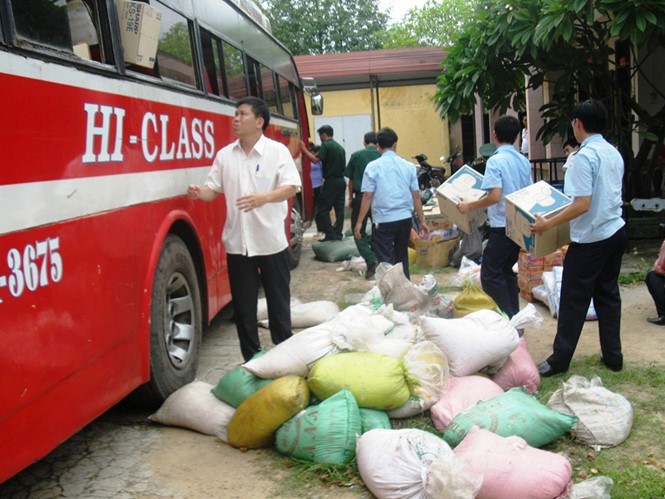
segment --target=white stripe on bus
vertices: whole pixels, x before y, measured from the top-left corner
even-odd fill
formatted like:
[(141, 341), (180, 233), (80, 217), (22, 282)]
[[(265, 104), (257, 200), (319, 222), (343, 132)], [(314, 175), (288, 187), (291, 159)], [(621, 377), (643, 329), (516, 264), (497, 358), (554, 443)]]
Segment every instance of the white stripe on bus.
[(184, 195), (189, 184), (203, 182), (210, 168), (207, 164), (201, 167), (83, 178), (25, 183), (0, 186), (0, 198), (4, 207), (0, 222), (0, 235), (16, 231), (64, 221), (107, 211)]

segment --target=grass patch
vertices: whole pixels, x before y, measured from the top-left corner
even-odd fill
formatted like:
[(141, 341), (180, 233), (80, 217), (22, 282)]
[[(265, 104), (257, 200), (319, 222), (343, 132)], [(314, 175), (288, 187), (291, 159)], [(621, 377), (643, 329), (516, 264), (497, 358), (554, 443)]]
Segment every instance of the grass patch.
[[(543, 378), (536, 397), (545, 404), (559, 385), (574, 373), (590, 378), (594, 375), (600, 375), (605, 388), (623, 395), (632, 403), (634, 417), (632, 429), (628, 438), (619, 446), (598, 451), (575, 441), (571, 435), (566, 435), (543, 449), (566, 455), (572, 464), (574, 484), (595, 476), (609, 476), (614, 482), (612, 497), (629, 499), (656, 498), (665, 498), (665, 397), (661, 394), (665, 383), (665, 367), (641, 363), (625, 363), (623, 371), (615, 373), (604, 368), (596, 355), (574, 360), (567, 375)], [(313, 483), (331, 488), (331, 493), (338, 487), (357, 491), (359, 497), (372, 497), (364, 486), (354, 461), (344, 466), (328, 466), (311, 463), (298, 462), (275, 453), (274, 465), (277, 470), (288, 470), (283, 481), (284, 493), (288, 497), (288, 491), (299, 490), (299, 497), (311, 497), (307, 492), (313, 488)], [(428, 412), (421, 416), (406, 419), (392, 420), (393, 428), (417, 428), (441, 436), (440, 432), (434, 427)]]
[(635, 269), (629, 272), (621, 273), (618, 279), (619, 284), (626, 285), (637, 283), (643, 283), (645, 279), (647, 273), (652, 269), (652, 265), (648, 263), (642, 258), (641, 258), (639, 263), (635, 265)]

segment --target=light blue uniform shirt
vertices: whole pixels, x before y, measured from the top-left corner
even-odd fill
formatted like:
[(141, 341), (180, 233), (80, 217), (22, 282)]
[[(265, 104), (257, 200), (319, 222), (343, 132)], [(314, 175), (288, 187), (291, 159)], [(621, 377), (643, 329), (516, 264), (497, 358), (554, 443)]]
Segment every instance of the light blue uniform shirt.
[(513, 145), (501, 145), (494, 154), (488, 159), (483, 182), (481, 188), (488, 191), (495, 188), (502, 188), (501, 200), (487, 208), (489, 223), (492, 228), (505, 228), (506, 224), (505, 207), (505, 196), (522, 189), (532, 184), (531, 165), (527, 158), (517, 151)]
[(394, 151), (388, 150), (383, 153), (381, 157), (369, 163), (366, 168), (363, 176), (361, 192), (373, 192), (371, 208), (373, 223), (388, 223), (411, 218), (414, 207), (413, 202), (413, 191), (419, 191), (415, 165), (397, 155)]
[(589, 211), (570, 221), (570, 229), (571, 241), (579, 243), (589, 243), (604, 240), (610, 237), (626, 223), (621, 217), (622, 195), (622, 187), (624, 168), (623, 159), (618, 151), (599, 134), (595, 134), (586, 138), (582, 143), (579, 150), (574, 154), (564, 177), (564, 193), (572, 198), (580, 196), (592, 196)]

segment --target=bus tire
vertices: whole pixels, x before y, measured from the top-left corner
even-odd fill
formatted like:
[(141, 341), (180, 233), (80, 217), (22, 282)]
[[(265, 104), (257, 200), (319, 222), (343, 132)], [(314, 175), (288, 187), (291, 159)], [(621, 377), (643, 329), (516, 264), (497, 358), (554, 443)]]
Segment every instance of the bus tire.
[(295, 269), (299, 264), (301, 256), (304, 233), (304, 229), (299, 200), (297, 198), (293, 201), (290, 217), (290, 224), (289, 259), (290, 269)]
[(194, 380), (198, 366), (199, 350), (202, 338), (202, 312), (200, 290), (194, 263), (184, 242), (178, 236), (168, 235), (163, 244), (153, 283), (150, 318), (150, 381), (138, 389), (140, 395), (132, 398), (142, 405), (154, 407), (158, 406), (175, 390)]

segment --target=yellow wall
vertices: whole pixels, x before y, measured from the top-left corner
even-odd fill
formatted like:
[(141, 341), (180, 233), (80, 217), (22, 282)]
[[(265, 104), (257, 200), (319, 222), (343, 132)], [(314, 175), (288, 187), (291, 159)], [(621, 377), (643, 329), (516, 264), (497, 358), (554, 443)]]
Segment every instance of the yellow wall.
[[(374, 104), (375, 129), (386, 126), (394, 129), (399, 137), (397, 151), (399, 155), (415, 162), (412, 157), (423, 152), (429, 159), (430, 164), (437, 166), (445, 166), (439, 158), (450, 154), (450, 145), (447, 121), (440, 118), (435, 108), (433, 99), (436, 89), (436, 85), (416, 85), (412, 86), (388, 87), (378, 89), (379, 102)], [(333, 117), (372, 113), (371, 93), (369, 88), (350, 90), (328, 91), (321, 92), (324, 99), (324, 117)], [(314, 131), (313, 118), (310, 111), (309, 116), (310, 130)]]

